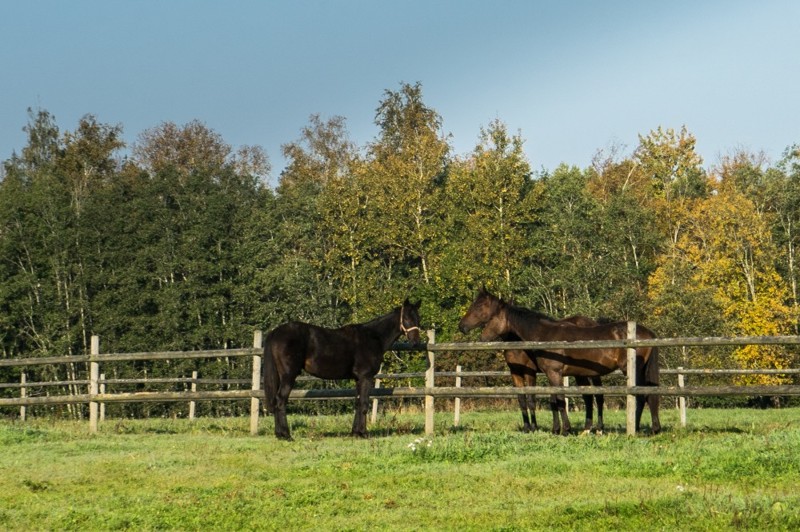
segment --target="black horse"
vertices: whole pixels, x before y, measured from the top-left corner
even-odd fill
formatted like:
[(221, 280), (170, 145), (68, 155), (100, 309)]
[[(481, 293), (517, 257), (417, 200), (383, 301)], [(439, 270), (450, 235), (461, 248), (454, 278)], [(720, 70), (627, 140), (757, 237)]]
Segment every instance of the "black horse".
[[(614, 340), (626, 339), (628, 325), (624, 322), (609, 323), (590, 327), (580, 327), (555, 321), (540, 313), (510, 304), (482, 289), (459, 324), (459, 330), (465, 333), (477, 327), (482, 327), (481, 340), (492, 340), (512, 333), (525, 341), (559, 341)], [(534, 361), (539, 370), (546, 374), (551, 386), (561, 386), (564, 375), (587, 377), (596, 377), (608, 374), (618, 369), (627, 371), (627, 357), (625, 348), (584, 348), (580, 349), (549, 349), (545, 351), (534, 351)], [(654, 386), (659, 384), (658, 349), (653, 347), (636, 348), (636, 385)], [(641, 416), (646, 402), (650, 408), (653, 432), (658, 433), (661, 429), (659, 418), (659, 395), (652, 394), (647, 396), (636, 395), (636, 430), (639, 430)], [(550, 397), (553, 416), (553, 433), (569, 433), (570, 426), (565, 407), (564, 394), (555, 394)], [(641, 325), (637, 325), (636, 338), (654, 339), (654, 333)]]
[(366, 437), (366, 418), (370, 390), (374, 387), (374, 381), (383, 360), (383, 355), (403, 332), (412, 343), (420, 342), (420, 330), (419, 303), (413, 305), (406, 299), (403, 305), (382, 316), (365, 323), (353, 324), (336, 329), (331, 329), (294, 321), (279, 326), (268, 334), (265, 340), (263, 374), (267, 410), (275, 417), (275, 434), (277, 438), (291, 440), (286, 414), (286, 407), (289, 395), (297, 377), (302, 370), (318, 378), (335, 380), (356, 379), (355, 417), (352, 429), (352, 436)]

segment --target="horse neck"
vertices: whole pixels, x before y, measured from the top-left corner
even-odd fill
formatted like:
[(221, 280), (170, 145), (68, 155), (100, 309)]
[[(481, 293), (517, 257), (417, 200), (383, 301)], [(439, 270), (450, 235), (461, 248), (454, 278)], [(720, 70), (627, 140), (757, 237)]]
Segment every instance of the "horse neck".
[(391, 345), (397, 340), (402, 333), (399, 325), (400, 321), (399, 314), (399, 309), (395, 309), (386, 315), (376, 318), (362, 325), (374, 332), (382, 341), (384, 351), (388, 350)]
[(524, 341), (530, 341), (534, 329), (543, 317), (534, 312), (509, 306), (505, 307), (505, 318), (507, 331), (519, 337)]

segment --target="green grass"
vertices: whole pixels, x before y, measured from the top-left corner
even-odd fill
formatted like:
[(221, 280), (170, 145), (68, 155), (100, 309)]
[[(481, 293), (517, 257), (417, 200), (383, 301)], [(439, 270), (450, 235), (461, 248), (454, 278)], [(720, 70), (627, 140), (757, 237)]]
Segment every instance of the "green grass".
[[(333, 530), (391, 529), (396, 530), (709, 530), (730, 529), (785, 530), (800, 529), (800, 409), (766, 410), (690, 410), (690, 427), (680, 430), (674, 410), (663, 411), (664, 432), (656, 436), (627, 437), (624, 433), (624, 412), (607, 412), (606, 435), (556, 437), (544, 432), (519, 434), (516, 411), (462, 413), (462, 428), (451, 429), (452, 417), (439, 413), (435, 437), (424, 437), (422, 414), (388, 414), (370, 428), (371, 438), (357, 441), (348, 436), (351, 416), (289, 416), (295, 442), (276, 441), (271, 434), (272, 419), (262, 420), (262, 435), (251, 437), (248, 419), (152, 420), (107, 420), (96, 435), (88, 435), (88, 423), (35, 419), (25, 423), (0, 421), (0, 530), (112, 530), (116, 529)], [(582, 414), (574, 413), (573, 424), (579, 426)]]

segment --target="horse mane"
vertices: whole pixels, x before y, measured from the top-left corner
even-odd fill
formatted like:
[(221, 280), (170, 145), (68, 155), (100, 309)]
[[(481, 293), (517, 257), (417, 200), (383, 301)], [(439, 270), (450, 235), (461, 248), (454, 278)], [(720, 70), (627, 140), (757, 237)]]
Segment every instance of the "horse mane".
[(539, 311), (520, 306), (500, 299), (501, 303), (507, 308), (509, 312), (519, 317), (540, 320), (557, 321), (556, 319)]

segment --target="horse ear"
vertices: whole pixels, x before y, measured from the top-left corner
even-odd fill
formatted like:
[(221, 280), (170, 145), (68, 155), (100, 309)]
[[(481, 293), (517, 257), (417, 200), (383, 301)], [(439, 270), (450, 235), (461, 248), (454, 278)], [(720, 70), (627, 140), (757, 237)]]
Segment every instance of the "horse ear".
[(489, 293), (488, 292), (485, 283), (484, 283), (481, 288), (479, 292), (480, 295), (484, 295)]
[(403, 306), (409, 306), (414, 308), (418, 310), (420, 308), (421, 304), (421, 300), (415, 303), (411, 302), (409, 297), (406, 297), (405, 302), (404, 300)]

